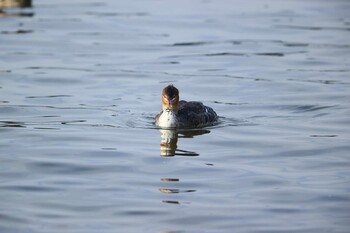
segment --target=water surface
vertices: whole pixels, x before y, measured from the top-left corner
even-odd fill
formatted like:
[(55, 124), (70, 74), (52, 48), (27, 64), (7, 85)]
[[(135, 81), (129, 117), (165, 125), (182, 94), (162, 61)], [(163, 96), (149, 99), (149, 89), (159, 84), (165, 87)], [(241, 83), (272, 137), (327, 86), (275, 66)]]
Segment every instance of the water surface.
[[(50, 2), (38, 0), (31, 9), (10, 9), (0, 20), (0, 232), (283, 232), (348, 232), (350, 215), (350, 92), (349, 69), (350, 39), (350, 3), (346, 1), (241, 1), (73, 1)], [(160, 97), (162, 88), (171, 83), (178, 87), (181, 99), (201, 101), (215, 109), (220, 117), (219, 124), (204, 129), (170, 131), (157, 129), (152, 120), (161, 108)]]

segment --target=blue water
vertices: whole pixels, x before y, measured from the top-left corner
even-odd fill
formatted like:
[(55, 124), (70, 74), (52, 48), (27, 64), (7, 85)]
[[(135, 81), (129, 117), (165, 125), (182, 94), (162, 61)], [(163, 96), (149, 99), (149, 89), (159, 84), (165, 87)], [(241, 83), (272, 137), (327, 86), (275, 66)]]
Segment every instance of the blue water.
[[(158, 1), (154, 0), (136, 1), (51, 1), (35, 0), (31, 9), (7, 9), (1, 14), (0, 27), (0, 232), (18, 233), (65, 232), (311, 232), (349, 232), (350, 226), (350, 80), (350, 1), (297, 1), (240, 1)], [(172, 82), (179, 90), (181, 99), (201, 101), (216, 110), (220, 117), (218, 125), (198, 130), (162, 131), (155, 127), (152, 119), (161, 109), (161, 89)]]

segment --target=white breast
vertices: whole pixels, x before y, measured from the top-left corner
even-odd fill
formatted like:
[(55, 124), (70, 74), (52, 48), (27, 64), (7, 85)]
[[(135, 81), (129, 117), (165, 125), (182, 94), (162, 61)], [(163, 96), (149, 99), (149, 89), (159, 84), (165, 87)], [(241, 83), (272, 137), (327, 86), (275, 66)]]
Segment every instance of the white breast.
[(163, 111), (162, 113), (157, 120), (157, 122), (156, 122), (159, 127), (169, 128), (176, 127), (178, 123), (176, 114), (172, 111)]

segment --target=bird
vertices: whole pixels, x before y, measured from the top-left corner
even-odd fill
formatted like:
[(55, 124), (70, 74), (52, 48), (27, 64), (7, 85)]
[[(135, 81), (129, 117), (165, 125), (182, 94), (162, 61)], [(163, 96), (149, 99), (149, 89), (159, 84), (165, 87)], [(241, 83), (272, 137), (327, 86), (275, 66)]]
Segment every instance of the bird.
[(156, 115), (155, 119), (155, 123), (158, 127), (163, 128), (198, 128), (208, 126), (215, 124), (218, 120), (218, 116), (216, 112), (210, 107), (204, 105), (203, 103), (195, 101), (188, 101), (180, 100), (179, 95), (179, 90), (175, 86), (171, 84), (163, 88), (162, 93), (162, 111)]

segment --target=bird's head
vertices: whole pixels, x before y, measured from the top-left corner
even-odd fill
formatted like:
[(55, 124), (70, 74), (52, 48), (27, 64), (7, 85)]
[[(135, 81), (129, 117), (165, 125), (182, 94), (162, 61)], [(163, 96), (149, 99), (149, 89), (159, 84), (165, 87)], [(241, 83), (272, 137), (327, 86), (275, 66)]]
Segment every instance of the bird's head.
[(169, 85), (163, 89), (162, 94), (162, 107), (163, 111), (173, 111), (177, 113), (177, 112), (179, 109), (180, 104), (179, 103), (179, 92), (177, 88), (172, 85)]

